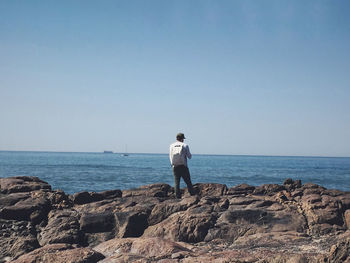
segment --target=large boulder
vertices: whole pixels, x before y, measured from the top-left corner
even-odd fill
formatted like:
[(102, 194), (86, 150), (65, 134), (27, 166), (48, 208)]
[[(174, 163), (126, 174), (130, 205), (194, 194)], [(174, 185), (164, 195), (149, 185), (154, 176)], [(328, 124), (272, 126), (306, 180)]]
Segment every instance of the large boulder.
[(19, 176), (15, 176), (17, 177), (0, 178), (0, 193), (7, 194), (11, 193), (24, 192), (28, 192), (36, 190), (45, 190), (49, 191), (51, 190), (51, 186), (46, 182), (41, 180), (37, 177)]
[(25, 200), (32, 197), (30, 192), (20, 192), (18, 193), (13, 193), (4, 195), (0, 195), (0, 209), (5, 207), (8, 206), (12, 206), (19, 202), (20, 201)]
[(180, 200), (181, 201), (174, 199), (167, 200), (158, 204), (154, 206), (148, 219), (148, 224), (150, 225), (154, 225), (161, 222), (162, 221), (167, 218), (172, 214), (180, 211), (184, 211), (188, 209), (190, 207), (198, 203), (200, 199), (196, 196), (190, 196), (192, 197), (187, 197)]
[(199, 206), (199, 205), (191, 207), (185, 211), (178, 212), (171, 215), (166, 219), (156, 225), (150, 226), (145, 230), (143, 237), (158, 237), (175, 241), (180, 241), (192, 243), (195, 243), (203, 241), (208, 232), (210, 228), (214, 226), (217, 217), (216, 213), (212, 213), (212, 207), (208, 205)]
[(255, 200), (254, 203), (251, 199), (251, 202), (239, 205), (231, 205), (227, 211), (223, 212), (217, 220), (214, 226), (210, 230), (205, 240), (208, 241), (218, 239), (229, 240), (233, 241), (241, 237), (245, 237), (259, 233), (264, 233), (277, 232), (281, 233), (288, 232), (293, 232), (304, 233), (306, 226), (306, 222), (303, 216), (298, 213), (297, 211), (281, 209), (281, 206), (272, 202)]
[(79, 217), (80, 217), (79, 213), (70, 209), (68, 210), (51, 211), (48, 218), (48, 222), (45, 226), (40, 228), (40, 232), (38, 234), (38, 240), (41, 246), (57, 243), (74, 244), (83, 244), (84, 235), (82, 231), (80, 231)]
[(51, 203), (46, 192), (40, 191), (34, 191), (28, 194), (12, 194), (2, 199), (7, 205), (0, 204), (0, 218), (10, 220), (24, 220), (31, 221), (35, 224), (39, 223), (47, 218), (47, 215), (51, 208)]
[(132, 237), (140, 237), (148, 226), (148, 214), (142, 211), (131, 211), (129, 212), (118, 212), (115, 214), (116, 220), (117, 229), (117, 234), (116, 236), (121, 238)]
[(101, 243), (112, 238), (114, 238), (116, 229), (116, 222), (115, 217), (113, 212), (108, 210), (103, 212), (89, 213), (85, 213), (81, 215), (80, 222), (80, 228), (83, 233), (85, 233), (85, 242), (91, 246)]
[(329, 195), (325, 192), (319, 190), (321, 189), (315, 187), (310, 191), (305, 192), (301, 199), (301, 208), (307, 220), (309, 227), (310, 232), (314, 234), (320, 235), (325, 234), (332, 232), (338, 231), (346, 227), (344, 222), (342, 205), (337, 198)]
[(81, 230), (88, 233), (107, 232), (112, 231), (115, 226), (115, 219), (113, 213), (109, 211), (105, 211), (107, 212), (93, 213), (87, 213), (82, 215), (80, 219), (80, 226)]

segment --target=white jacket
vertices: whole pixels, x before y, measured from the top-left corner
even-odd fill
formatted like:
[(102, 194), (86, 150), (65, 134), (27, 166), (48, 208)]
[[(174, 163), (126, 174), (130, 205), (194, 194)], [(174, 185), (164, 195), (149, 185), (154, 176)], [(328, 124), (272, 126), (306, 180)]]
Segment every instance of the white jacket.
[(175, 152), (177, 152), (176, 148), (178, 147), (182, 147), (181, 157), (183, 166), (184, 165), (187, 166), (187, 158), (190, 159), (192, 158), (192, 154), (190, 152), (189, 146), (183, 142), (177, 141), (170, 145), (169, 152), (169, 157), (171, 165), (174, 166), (173, 161), (174, 158), (173, 157)]

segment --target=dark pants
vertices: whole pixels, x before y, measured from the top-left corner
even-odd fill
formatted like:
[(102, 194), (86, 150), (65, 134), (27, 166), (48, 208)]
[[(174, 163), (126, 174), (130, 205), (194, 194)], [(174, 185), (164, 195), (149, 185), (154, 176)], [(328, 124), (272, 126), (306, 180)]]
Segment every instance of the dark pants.
[(181, 165), (173, 167), (173, 171), (175, 182), (175, 194), (177, 198), (181, 198), (180, 183), (180, 178), (182, 177), (184, 181), (187, 185), (188, 190), (191, 195), (194, 195), (194, 193), (189, 170), (187, 166), (183, 165)]

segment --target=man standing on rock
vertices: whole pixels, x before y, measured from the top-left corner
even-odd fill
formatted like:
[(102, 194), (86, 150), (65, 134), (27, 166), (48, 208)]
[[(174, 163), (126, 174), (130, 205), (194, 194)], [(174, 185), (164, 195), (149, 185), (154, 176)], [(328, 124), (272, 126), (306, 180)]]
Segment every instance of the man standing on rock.
[(180, 185), (181, 176), (187, 185), (188, 190), (191, 195), (194, 195), (194, 192), (190, 176), (190, 173), (187, 164), (187, 158), (190, 159), (192, 158), (188, 145), (184, 143), (185, 137), (183, 133), (178, 133), (176, 137), (177, 141), (170, 145), (169, 155), (170, 161), (173, 171), (175, 182), (175, 192), (176, 198), (181, 198)]

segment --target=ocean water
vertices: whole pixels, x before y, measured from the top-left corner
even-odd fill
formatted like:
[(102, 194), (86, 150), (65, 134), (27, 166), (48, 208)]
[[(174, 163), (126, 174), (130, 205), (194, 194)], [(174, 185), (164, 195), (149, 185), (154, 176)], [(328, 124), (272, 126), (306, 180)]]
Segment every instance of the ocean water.
[[(143, 185), (162, 182), (173, 185), (173, 177), (167, 154), (131, 154), (125, 157), (118, 154), (96, 153), (69, 153), (47, 152), (14, 152), (0, 151), (0, 177), (21, 176), (36, 176), (49, 183), (53, 189), (60, 189), (70, 194), (83, 191), (101, 191), (115, 189), (131, 189)], [(273, 183), (282, 184), (286, 178), (299, 179), (304, 183), (309, 182), (315, 183), (330, 189), (337, 189), (350, 192), (350, 158), (306, 157), (247, 156), (211, 155), (194, 155), (189, 162), (189, 166), (193, 183), (221, 183), (231, 187), (239, 184), (246, 183), (254, 186)], [(185, 186), (181, 179), (181, 188)]]

